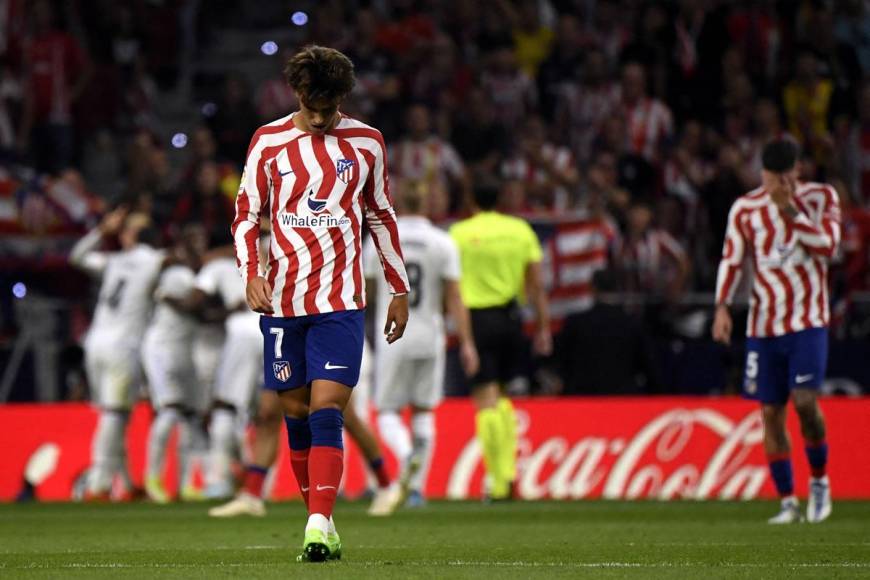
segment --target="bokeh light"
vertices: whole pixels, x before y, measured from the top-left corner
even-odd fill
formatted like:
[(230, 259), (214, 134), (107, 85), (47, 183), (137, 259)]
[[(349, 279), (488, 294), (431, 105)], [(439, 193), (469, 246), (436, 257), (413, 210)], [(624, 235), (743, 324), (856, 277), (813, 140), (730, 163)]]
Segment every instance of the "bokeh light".
[(22, 282), (16, 282), (12, 288), (12, 292), (15, 297), (19, 299), (23, 299), (27, 293), (27, 289), (26, 285)]
[(261, 46), (261, 52), (265, 55), (270, 56), (276, 54), (278, 50), (278, 45), (273, 41), (265, 41)]
[(171, 142), (173, 146), (178, 149), (184, 148), (188, 142), (188, 137), (184, 132), (180, 132), (173, 135)]
[(292, 14), (291, 19), (293, 23), (298, 26), (304, 26), (308, 21), (308, 14), (302, 11), (297, 11)]

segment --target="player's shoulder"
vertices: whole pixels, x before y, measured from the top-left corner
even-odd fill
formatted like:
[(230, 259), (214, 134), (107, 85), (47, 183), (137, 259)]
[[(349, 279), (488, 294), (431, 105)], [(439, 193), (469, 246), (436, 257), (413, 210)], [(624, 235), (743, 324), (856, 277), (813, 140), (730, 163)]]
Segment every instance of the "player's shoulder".
[(837, 197), (838, 195), (835, 188), (831, 184), (820, 182), (805, 181), (799, 183), (796, 191), (796, 195), (803, 196), (821, 193), (828, 197)]
[(384, 148), (384, 139), (380, 130), (364, 122), (349, 116), (343, 114), (336, 127), (330, 133), (339, 138), (346, 138), (369, 139)]
[(767, 191), (762, 187), (758, 187), (745, 193), (734, 201), (733, 206), (732, 206), (735, 210), (746, 209), (766, 204), (766, 199)]
[(249, 149), (253, 149), (254, 146), (265, 138), (277, 135), (286, 134), (296, 129), (292, 119), (293, 115), (292, 113), (285, 116), (260, 126), (254, 133), (251, 141), (251, 145)]

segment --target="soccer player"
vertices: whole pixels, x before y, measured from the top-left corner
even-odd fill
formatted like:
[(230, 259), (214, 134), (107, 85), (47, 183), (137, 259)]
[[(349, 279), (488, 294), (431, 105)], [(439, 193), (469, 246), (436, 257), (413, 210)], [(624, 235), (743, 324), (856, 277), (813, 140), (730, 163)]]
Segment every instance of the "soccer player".
[[(375, 405), (378, 410), (378, 424), (381, 435), (399, 462), (403, 475), (394, 493), (378, 495), (370, 511), (373, 515), (387, 515), (407, 500), (411, 508), (425, 504), (423, 492), (433, 451), (435, 432), (434, 410), (443, 396), (446, 333), (443, 312), (445, 301), (456, 326), (461, 364), (469, 377), (477, 373), (479, 362), (471, 331), (469, 313), (462, 300), (459, 289), (460, 269), (458, 249), (448, 234), (432, 224), (423, 211), (424, 199), (422, 190), (409, 184), (397, 199), (398, 225), (410, 285), (409, 304), (415, 324), (409, 328), (401, 342), (377, 348)], [(368, 244), (365, 251), (365, 269), (370, 275), (376, 267), (377, 255), (373, 244)], [(382, 279), (376, 283), (376, 304), (382, 304), (389, 299), (389, 289)], [(410, 406), (411, 418), (411, 432), (403, 423), (400, 412)], [(385, 325), (383, 309), (377, 311), (376, 328)]]
[(489, 486), (488, 493), (491, 500), (510, 499), (516, 475), (516, 458), (518, 442), (515, 413), (511, 401), (501, 393), (501, 386), (518, 375), (517, 361), (523, 358), (524, 345), (519, 300), (525, 295), (535, 311), (537, 324), (532, 346), (537, 354), (548, 355), (553, 350), (547, 301), (541, 277), (542, 250), (537, 236), (526, 221), (496, 211), (501, 191), (495, 183), (480, 183), (474, 188), (475, 215), (452, 226), (449, 232), (459, 248), (462, 268), (460, 287), (463, 301), (470, 308), (472, 329), (480, 359), (480, 370), (472, 380), (472, 396), (477, 408), (476, 431), (482, 450)]
[[(95, 402), (100, 409), (99, 421), (92, 440), (92, 464), (88, 478), (86, 496), (89, 500), (109, 501), (114, 476), (119, 473), (128, 492), (133, 489), (127, 469), (125, 435), (131, 407), (135, 401), (140, 378), (140, 347), (153, 307), (153, 292), (164, 263), (164, 252), (152, 248), (156, 235), (147, 216), (118, 208), (105, 216), (100, 225), (85, 236), (71, 249), (70, 260), (72, 264), (102, 278), (98, 301), (92, 322), (84, 343), (86, 371)], [(103, 239), (117, 234), (121, 251), (109, 252), (97, 250)]]
[(195, 412), (202, 397), (193, 362), (192, 345), (198, 321), (184, 306), (184, 302), (193, 289), (196, 269), (207, 242), (200, 229), (195, 227), (185, 228), (176, 249), (178, 263), (169, 266), (162, 272), (154, 295), (156, 303), (153, 317), (144, 337), (142, 347), (142, 360), (156, 417), (149, 432), (145, 485), (145, 490), (151, 500), (157, 503), (168, 503), (171, 498), (163, 483), (163, 474), (169, 438), (174, 427), (179, 426), (178, 448), (181, 477), (180, 499), (185, 500), (199, 499), (200, 495), (192, 483), (192, 446), (198, 432), (200, 417)]
[[(408, 283), (401, 252), (395, 215), (390, 199), (384, 143), (380, 131), (343, 115), (338, 108), (355, 84), (352, 62), (338, 50), (308, 45), (289, 60), (284, 73), (299, 99), (300, 110), (257, 129), (251, 143), (236, 204), (236, 216), (232, 228), (238, 262), (250, 307), (260, 313), (264, 344), (265, 388), (278, 391), (285, 414), (293, 468), (309, 513), (300, 561), (320, 561), (340, 556), (342, 546), (331, 517), (343, 469), (342, 413), (359, 378), (364, 335), (364, 293), (361, 250), (363, 214), (375, 239), (384, 272), (394, 296), (389, 306), (384, 331), (389, 344), (401, 338), (408, 320)], [(271, 217), (270, 258), (265, 274), (260, 271), (257, 256), (260, 214)]]
[(737, 200), (730, 210), (722, 259), (719, 266), (716, 295), (716, 311), (713, 329), (713, 339), (727, 344), (731, 338), (732, 322), (729, 308), (738, 285), (744, 260), (751, 257), (755, 269), (747, 328), (747, 352), (744, 387), (747, 395), (760, 401), (763, 413), (764, 443), (773, 480), (781, 499), (781, 511), (768, 522), (772, 524), (786, 524), (801, 521), (799, 503), (794, 493), (789, 437), (786, 428), (786, 405), (790, 396), (798, 414), (811, 473), (809, 498), (806, 515), (809, 522), (820, 522), (831, 514), (830, 486), (826, 471), (828, 448), (825, 438), (825, 422), (817, 400), (817, 391), (822, 386), (826, 370), (829, 313), (828, 294), (828, 263), (836, 251), (841, 235), (838, 193), (828, 184), (799, 182), (796, 166), (799, 148), (792, 140), (780, 139), (767, 144), (762, 153), (762, 186)]

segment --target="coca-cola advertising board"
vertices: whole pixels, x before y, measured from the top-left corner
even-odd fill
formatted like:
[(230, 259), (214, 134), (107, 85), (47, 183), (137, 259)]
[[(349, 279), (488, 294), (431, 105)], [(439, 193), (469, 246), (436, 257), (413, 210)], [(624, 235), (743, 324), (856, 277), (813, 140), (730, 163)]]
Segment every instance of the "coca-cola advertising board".
[[(762, 427), (757, 404), (734, 398), (535, 398), (516, 401), (520, 436), (518, 495), (524, 499), (722, 499), (770, 498), (775, 496), (762, 448)], [(90, 440), (98, 418), (95, 410), (84, 404), (8, 405), (0, 408), (0, 499), (11, 500), (20, 488), (27, 463), (38, 452), (53, 458), (48, 468), (42, 468), (36, 497), (47, 500), (70, 500), (90, 461)], [(426, 491), (430, 498), (470, 499), (482, 496), (483, 470), (481, 454), (474, 437), (474, 408), (468, 400), (447, 400), (436, 412), (437, 436), (434, 457)], [(832, 488), (835, 498), (870, 499), (870, 399), (829, 398), (821, 402), (827, 420)], [(143, 404), (135, 409), (128, 434), (129, 464), (134, 481), (141, 482), (151, 411)], [(266, 485), (271, 499), (286, 499), (298, 496), (284, 445)], [(343, 493), (351, 497), (364, 491), (368, 480), (358, 450), (348, 441)], [(808, 472), (796, 416), (790, 410), (788, 425), (792, 439), (797, 494), (806, 495)], [(167, 478), (175, 480), (175, 459), (170, 457)], [(387, 456), (395, 473), (395, 461)]]

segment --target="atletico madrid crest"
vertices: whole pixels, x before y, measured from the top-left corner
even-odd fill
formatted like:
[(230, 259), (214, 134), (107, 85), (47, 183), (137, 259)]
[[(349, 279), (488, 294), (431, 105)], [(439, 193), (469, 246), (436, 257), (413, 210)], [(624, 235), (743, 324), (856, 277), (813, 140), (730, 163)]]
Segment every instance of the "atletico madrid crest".
[(339, 159), (336, 163), (337, 178), (347, 184), (353, 179), (356, 165), (355, 161), (350, 159)]
[(276, 379), (282, 382), (287, 382), (292, 374), (291, 369), (289, 362), (283, 361), (277, 361), (273, 363), (273, 369)]

